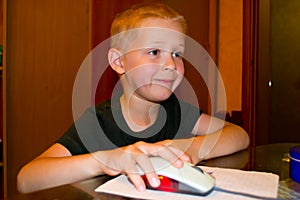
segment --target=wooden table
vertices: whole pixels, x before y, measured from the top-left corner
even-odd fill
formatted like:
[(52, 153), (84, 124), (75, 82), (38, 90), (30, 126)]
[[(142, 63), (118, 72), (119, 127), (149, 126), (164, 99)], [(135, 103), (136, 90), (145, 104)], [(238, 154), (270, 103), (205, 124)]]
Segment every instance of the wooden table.
[[(293, 143), (281, 143), (279, 144), (272, 144), (260, 146), (236, 153), (231, 155), (218, 158), (199, 163), (201, 165), (218, 167), (242, 169), (243, 170), (252, 170), (276, 173), (280, 176), (279, 193), (279, 197), (285, 197), (291, 193), (291, 196), (300, 194), (300, 185), (289, 178), (289, 164), (286, 160), (290, 147), (300, 144)], [(94, 192), (94, 189), (112, 178), (108, 176), (104, 175), (78, 183), (58, 187), (24, 195), (18, 195), (12, 199), (15, 200), (90, 200), (88, 199), (97, 200), (121, 200), (132, 199), (115, 195)]]

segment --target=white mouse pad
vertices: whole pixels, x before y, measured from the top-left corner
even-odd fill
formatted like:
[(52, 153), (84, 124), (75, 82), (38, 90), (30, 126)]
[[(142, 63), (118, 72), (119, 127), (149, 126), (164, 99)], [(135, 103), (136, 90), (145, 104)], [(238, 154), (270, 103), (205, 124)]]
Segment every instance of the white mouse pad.
[(240, 200), (255, 199), (272, 198), (276, 199), (278, 190), (279, 176), (271, 173), (238, 170), (236, 169), (218, 168), (201, 166), (201, 170), (202, 169), (212, 174), (216, 179), (216, 187), (224, 191), (221, 191), (217, 189), (215, 190), (207, 196), (204, 197), (193, 195), (174, 193), (156, 191), (152, 190), (146, 190), (145, 192), (141, 192), (137, 191), (129, 181), (125, 175), (121, 175), (109, 181), (95, 189), (96, 192), (101, 192), (119, 195), (134, 198), (143, 199), (162, 200), (160, 199), (169, 200), (181, 200), (183, 199), (188, 200), (205, 199), (228, 200)]

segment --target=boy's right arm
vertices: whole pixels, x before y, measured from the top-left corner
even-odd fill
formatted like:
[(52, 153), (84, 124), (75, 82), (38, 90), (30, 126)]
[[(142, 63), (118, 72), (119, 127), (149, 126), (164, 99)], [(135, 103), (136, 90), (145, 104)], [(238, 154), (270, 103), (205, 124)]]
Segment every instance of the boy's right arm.
[(94, 159), (92, 155), (86, 154), (75, 156), (71, 156), (70, 152), (66, 148), (60, 144), (56, 143), (39, 156), (24, 166), (20, 171), (17, 177), (17, 184), (18, 190), (22, 193), (26, 193), (33, 192), (39, 190), (79, 181), (98, 175), (102, 173), (101, 168), (98, 162)]
[(169, 161), (176, 167), (182, 167), (183, 164), (181, 160), (190, 161), (190, 158), (183, 152), (170, 146), (160, 143), (151, 144), (143, 142), (137, 142), (137, 143), (127, 146), (105, 151), (99, 151), (92, 153), (72, 156), (66, 148), (60, 144), (56, 143), (38, 157), (27, 164), (20, 170), (17, 179), (18, 190), (23, 193), (33, 192), (39, 190), (80, 181), (102, 174), (115, 175), (122, 173), (127, 175), (137, 189), (141, 191), (145, 190), (145, 185), (137, 170), (136, 165), (139, 165), (141, 169), (145, 171), (148, 181), (153, 187), (157, 187), (160, 184), (158, 178), (148, 157), (151, 156), (159, 156)]

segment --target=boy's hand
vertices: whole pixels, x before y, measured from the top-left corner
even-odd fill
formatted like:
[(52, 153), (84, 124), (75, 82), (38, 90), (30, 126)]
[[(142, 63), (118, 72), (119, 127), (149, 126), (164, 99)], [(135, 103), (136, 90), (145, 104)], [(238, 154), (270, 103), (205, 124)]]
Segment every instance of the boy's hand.
[(183, 166), (182, 160), (190, 162), (190, 158), (186, 154), (180, 150), (176, 148), (171, 146), (171, 142), (168, 140), (164, 141), (152, 144), (143, 142), (138, 142), (134, 144), (112, 150), (104, 151), (99, 151), (92, 154), (98, 161), (103, 172), (109, 175), (116, 175), (122, 173), (126, 174), (131, 181), (134, 185), (139, 191), (144, 191), (146, 187), (144, 182), (140, 175), (136, 166), (137, 164), (144, 171), (148, 180), (152, 187), (159, 187), (160, 182), (148, 156), (159, 156), (165, 159), (171, 163), (176, 167), (179, 168)]

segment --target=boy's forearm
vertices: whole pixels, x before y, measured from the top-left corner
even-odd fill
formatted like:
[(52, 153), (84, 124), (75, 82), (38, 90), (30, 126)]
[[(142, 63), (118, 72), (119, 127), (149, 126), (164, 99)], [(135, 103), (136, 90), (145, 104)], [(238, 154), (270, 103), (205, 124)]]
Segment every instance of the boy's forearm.
[(84, 155), (64, 157), (45, 157), (36, 159), (25, 165), (19, 173), (17, 179), (17, 185), (19, 192), (24, 193), (28, 193), (60, 185), (67, 184), (83, 180), (101, 174), (101, 169), (98, 164), (96, 160), (89, 154)]
[(198, 152), (198, 155), (194, 155), (197, 153), (193, 153), (192, 159), (194, 163), (204, 160), (217, 157), (231, 154), (247, 148), (249, 144), (249, 138), (247, 133), (240, 127), (230, 124), (232, 125), (225, 126), (222, 130), (203, 136), (197, 136), (191, 148), (197, 148), (194, 152)]
[(193, 163), (195, 164), (202, 160), (204, 160), (212, 158), (231, 154), (247, 148), (249, 144), (249, 139), (248, 135), (242, 128), (235, 125), (229, 124), (231, 125), (226, 126), (221, 130), (213, 133), (184, 140), (180, 140), (174, 141), (174, 145), (181, 149), (186, 151), (186, 153), (190, 156)]

